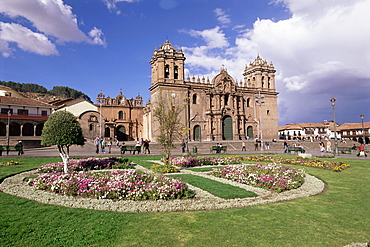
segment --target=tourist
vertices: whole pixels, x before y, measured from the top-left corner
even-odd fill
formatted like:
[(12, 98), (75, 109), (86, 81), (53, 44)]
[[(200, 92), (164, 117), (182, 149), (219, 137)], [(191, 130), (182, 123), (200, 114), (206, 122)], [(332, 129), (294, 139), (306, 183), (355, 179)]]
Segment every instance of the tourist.
[(244, 141), (242, 143), (242, 151), (246, 151), (246, 145)]
[(289, 146), (288, 142), (284, 141), (284, 145), (283, 143), (284, 147), (284, 153), (287, 153), (288, 152), (288, 148)]
[(100, 138), (98, 137), (96, 137), (94, 141), (95, 147), (95, 151), (97, 155), (99, 152)]
[(101, 141), (101, 152), (104, 153), (105, 153), (105, 148), (107, 143), (104, 137)]
[(367, 155), (364, 148), (364, 145), (361, 143), (358, 149), (359, 151), (357, 155), (357, 156), (361, 156), (359, 155), (367, 157)]
[(111, 152), (112, 143), (111, 138), (108, 138), (107, 143), (106, 144), (108, 149), (108, 153), (112, 153)]

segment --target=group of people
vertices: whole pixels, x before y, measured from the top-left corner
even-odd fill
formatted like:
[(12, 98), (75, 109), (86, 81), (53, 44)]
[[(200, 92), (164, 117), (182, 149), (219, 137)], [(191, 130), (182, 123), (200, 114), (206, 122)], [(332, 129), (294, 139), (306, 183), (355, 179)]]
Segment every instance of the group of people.
[[(123, 142), (120, 144), (117, 138), (117, 136), (115, 136), (113, 140), (110, 138), (105, 138), (97, 136), (94, 140), (95, 148), (95, 152), (98, 154), (100, 150), (102, 154), (103, 153), (107, 153), (106, 152), (110, 154), (112, 150), (112, 147), (113, 145), (117, 147), (125, 146), (126, 144)], [(145, 141), (142, 137), (141, 141), (138, 141), (135, 146), (141, 146), (144, 154), (148, 153), (149, 155), (150, 153), (149, 145), (150, 141), (150, 140), (145, 139)]]
[(113, 145), (111, 138), (96, 137), (94, 141), (95, 147), (95, 151), (98, 155), (100, 149), (102, 153), (105, 153), (107, 148), (108, 153), (111, 153), (112, 143)]

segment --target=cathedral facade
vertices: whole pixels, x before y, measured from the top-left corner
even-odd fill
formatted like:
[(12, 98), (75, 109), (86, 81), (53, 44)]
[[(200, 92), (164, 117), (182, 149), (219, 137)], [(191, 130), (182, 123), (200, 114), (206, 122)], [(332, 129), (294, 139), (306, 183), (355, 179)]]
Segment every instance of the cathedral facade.
[(177, 50), (167, 40), (159, 49), (155, 49), (150, 62), (152, 75), (150, 91), (151, 95), (151, 103), (144, 108), (143, 121), (143, 137), (148, 139), (155, 140), (158, 133), (158, 126), (152, 115), (155, 104), (160, 99), (162, 94), (169, 95), (175, 99), (178, 104), (184, 104), (185, 106), (181, 114), (181, 122), (186, 131), (184, 135), (192, 141), (207, 141), (240, 140), (258, 138), (264, 140), (269, 140), (277, 138), (278, 132), (278, 118), (277, 101), (278, 93), (275, 87), (275, 70), (273, 64), (269, 64), (259, 56), (244, 69), (243, 75), (244, 81), (236, 82), (228, 73), (226, 68), (222, 67), (219, 73), (211, 80), (194, 76), (185, 78), (184, 72), (185, 56), (181, 49)]
[(96, 101), (96, 105), (99, 111), (103, 117), (102, 125), (103, 133), (101, 133), (101, 136), (111, 138), (117, 137), (118, 141), (132, 141), (141, 139), (143, 136), (142, 130), (143, 132), (143, 101), (141, 96), (139, 95), (134, 99), (128, 99), (123, 95), (121, 91), (117, 96), (113, 98), (105, 96), (102, 92), (97, 96)]

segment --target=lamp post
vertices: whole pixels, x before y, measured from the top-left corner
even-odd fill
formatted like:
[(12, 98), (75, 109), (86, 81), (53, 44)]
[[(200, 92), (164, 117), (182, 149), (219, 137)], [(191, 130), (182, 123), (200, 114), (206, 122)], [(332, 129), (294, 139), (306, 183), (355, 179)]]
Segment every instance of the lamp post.
[(11, 113), (9, 109), (7, 113), (8, 114), (7, 119), (7, 134), (6, 132), (7, 138), (7, 146), (9, 146), (10, 138), (10, 119)]
[(263, 139), (262, 122), (262, 107), (266, 101), (262, 99), (266, 96), (260, 94), (260, 90), (258, 93), (258, 95), (255, 95), (255, 102), (256, 106), (259, 106), (259, 127), (260, 143), (261, 153), (263, 150)]
[(332, 110), (334, 122), (334, 147), (335, 145), (334, 150), (334, 156), (337, 155), (339, 155), (338, 150), (338, 144), (336, 128), (336, 122), (335, 105), (336, 100), (333, 96), (330, 100), (332, 106)]
[(362, 121), (362, 128), (363, 140), (364, 150), (366, 153), (366, 141), (365, 137), (366, 138), (364, 126), (364, 114), (361, 114), (360, 117)]

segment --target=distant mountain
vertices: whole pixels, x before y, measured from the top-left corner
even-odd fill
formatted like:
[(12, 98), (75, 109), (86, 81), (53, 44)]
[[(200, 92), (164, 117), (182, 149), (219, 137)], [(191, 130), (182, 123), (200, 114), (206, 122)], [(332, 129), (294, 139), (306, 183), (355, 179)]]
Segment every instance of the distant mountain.
[(31, 83), (21, 83), (9, 81), (8, 82), (0, 81), (0, 85), (6, 86), (11, 88), (17, 91), (25, 94), (32, 98), (37, 98), (41, 100), (44, 98), (49, 98), (53, 99), (58, 98), (58, 99), (69, 98), (77, 99), (78, 98), (83, 98), (91, 102), (92, 102), (90, 97), (82, 92), (68, 87), (62, 86), (53, 86), (52, 90), (48, 90), (44, 87), (37, 84)]

